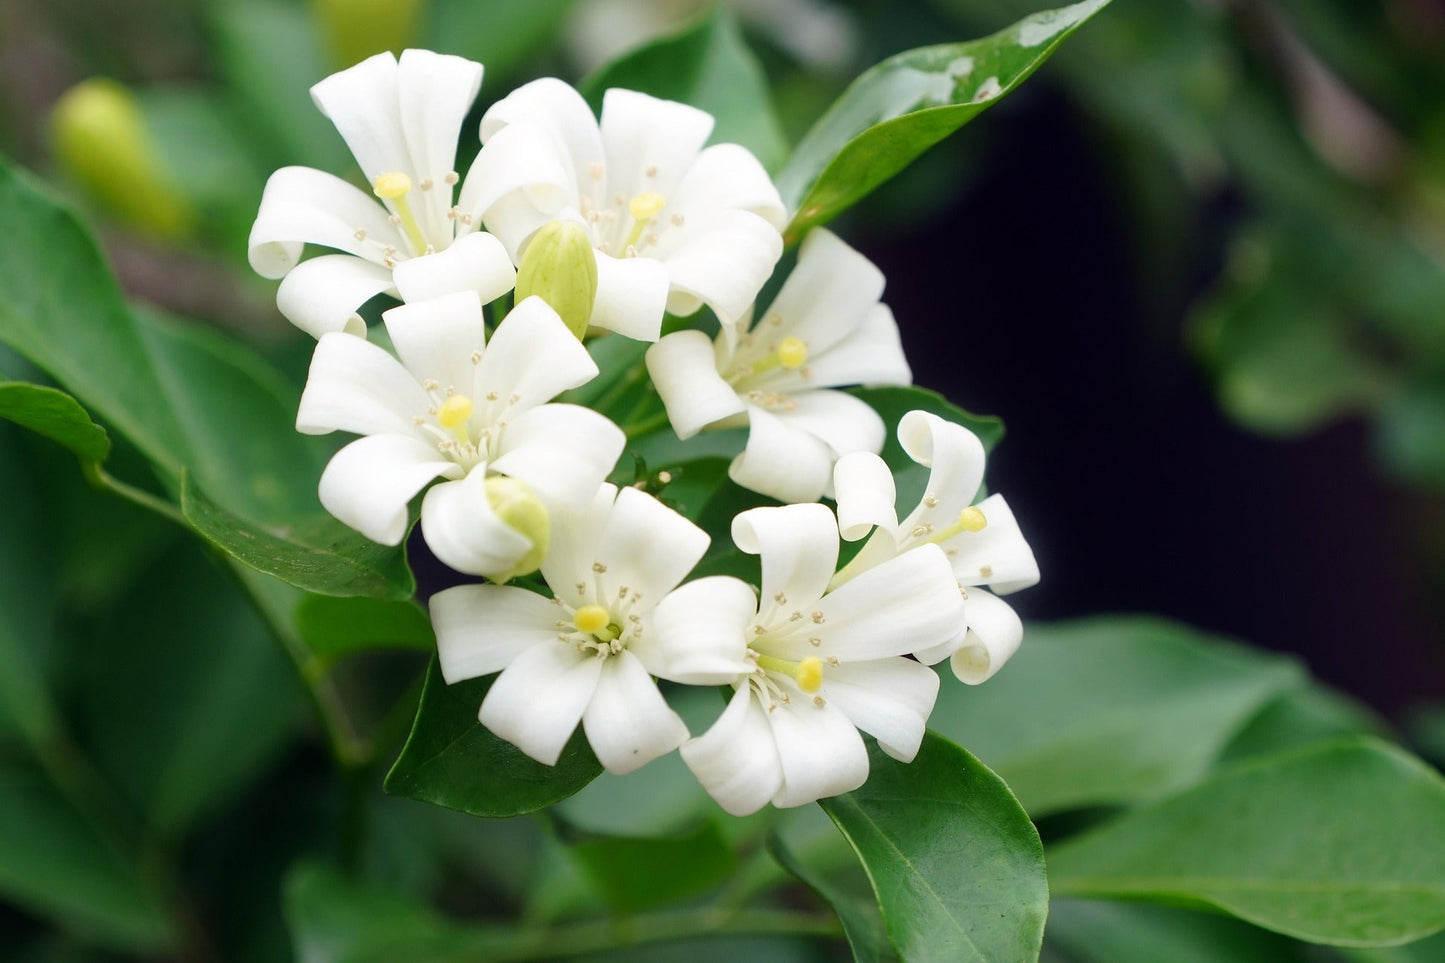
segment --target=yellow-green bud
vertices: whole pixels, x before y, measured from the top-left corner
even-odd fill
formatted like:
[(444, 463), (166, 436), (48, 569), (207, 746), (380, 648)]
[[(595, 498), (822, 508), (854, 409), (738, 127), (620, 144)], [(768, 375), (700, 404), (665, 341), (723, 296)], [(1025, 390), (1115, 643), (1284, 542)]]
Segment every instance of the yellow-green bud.
[(418, 24), (426, 6), (423, 0), (311, 0), (314, 18), (324, 38), (334, 65), (338, 68), (348, 67), (372, 55), (388, 50), (397, 53), (414, 44), (418, 33)]
[(71, 88), (58, 100), (51, 115), (51, 130), (55, 155), (62, 169), (98, 206), (117, 219), (143, 233), (166, 240), (180, 240), (189, 234), (196, 218), (188, 202), (169, 182), (169, 175), (149, 134), (141, 109), (130, 89), (109, 78), (91, 78)]
[(502, 522), (530, 540), (533, 546), (510, 570), (488, 575), (494, 582), (501, 583), (537, 571), (546, 557), (550, 534), (550, 519), (547, 510), (530, 485), (517, 479), (501, 475), (492, 475), (485, 480), (485, 492), (493, 512)]
[(595, 301), (598, 282), (596, 258), (588, 232), (573, 221), (554, 220), (539, 230), (528, 243), (517, 272), (515, 298), (518, 303), (532, 295), (539, 296), (556, 311), (566, 325), (580, 340), (585, 334)]

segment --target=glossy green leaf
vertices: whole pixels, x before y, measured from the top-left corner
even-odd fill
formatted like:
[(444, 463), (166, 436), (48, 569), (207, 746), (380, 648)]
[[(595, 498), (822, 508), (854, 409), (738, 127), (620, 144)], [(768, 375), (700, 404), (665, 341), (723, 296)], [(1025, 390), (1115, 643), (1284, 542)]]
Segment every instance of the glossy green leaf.
[(794, 850), (783, 835), (776, 833), (768, 838), (768, 850), (782, 867), (819, 895), (837, 914), (843, 926), (845, 934), (856, 963), (884, 963), (895, 959), (877, 902), (867, 896), (853, 892), (842, 886), (830, 869)]
[(1056, 895), (1140, 899), (1214, 907), (1263, 927), (1312, 942), (1362, 946), (1395, 944), (1421, 938), (1445, 926), (1445, 780), (1418, 760), (1392, 745), (1368, 738), (1355, 738), (1261, 758), (1221, 772), (1188, 791), (1130, 812), (1049, 852), (1049, 880)]
[(1389, 726), (1364, 706), (1321, 685), (1290, 690), (1267, 704), (1238, 730), (1221, 753), (1215, 765), (1224, 765), (1252, 757), (1273, 754), (1284, 750), (1354, 735), (1388, 736)]
[(1070, 960), (1079, 963), (1267, 963), (1305, 963), (1307, 951), (1303, 945), (1228, 917), (1167, 907), (1111, 902), (1056, 899), (1051, 904), (1044, 945), (1064, 950)]
[(642, 838), (604, 837), (577, 843), (568, 848), (571, 856), (591, 878), (611, 908), (622, 915), (682, 902), (704, 895), (724, 882), (735, 868), (736, 860), (733, 849), (714, 820), (706, 820), (686, 832), (672, 836)]
[(357, 597), (344, 598), (306, 595), (297, 607), (295, 622), (311, 653), (328, 665), (354, 653), (383, 649), (400, 649), (429, 652), (435, 648), (435, 639), (430, 622), (422, 608), (410, 600), (393, 600)]
[(433, 658), (410, 736), (384, 782), (386, 792), (481, 816), (504, 817), (537, 811), (573, 794), (597, 776), (601, 769), (580, 729), (564, 749), (555, 767), (542, 765), (480, 725), (476, 714), (495, 676), (446, 685)]
[(752, 151), (767, 169), (773, 169), (786, 153), (786, 144), (770, 100), (766, 80), (756, 58), (748, 48), (734, 18), (721, 6), (686, 31), (649, 43), (599, 71), (582, 85), (582, 91), (596, 110), (600, 109), (603, 93), (612, 86), (643, 91), (654, 96), (686, 103), (711, 113), (716, 121), (710, 143), (738, 143)]
[(0, 416), (51, 439), (68, 448), (84, 461), (99, 462), (104, 460), (109, 451), (109, 440), (104, 430), (93, 422), (83, 407), (70, 396), (56, 389), (18, 382), (0, 382)]
[(989, 37), (974, 41), (919, 48), (893, 56), (863, 73), (806, 135), (776, 178), (787, 209), (796, 212), (786, 232), (789, 240), (798, 240), (812, 227), (825, 224), (903, 169), (919, 155), (1008, 94), (1045, 61), (1065, 38), (1106, 4), (1109, 0), (1086, 0), (1068, 7), (1036, 14)]
[(1000, 773), (1034, 817), (1068, 809), (1133, 802), (1187, 785), (1201, 777), (1240, 727), (1271, 700), (1302, 685), (1302, 673), (1292, 662), (1257, 653), (1178, 625), (1145, 617), (1101, 617), (1051, 625), (1028, 625), (1022, 648), (996, 677), (977, 687), (944, 684), (930, 724), (935, 730), (966, 745)]
[(965, 750), (930, 732), (912, 764), (903, 764), (872, 748), (870, 778), (859, 790), (819, 802), (855, 849), (873, 884), (890, 940), (903, 961), (1034, 960), (1038, 955), (1048, 904), (1042, 846), (1031, 822), (1006, 784)]

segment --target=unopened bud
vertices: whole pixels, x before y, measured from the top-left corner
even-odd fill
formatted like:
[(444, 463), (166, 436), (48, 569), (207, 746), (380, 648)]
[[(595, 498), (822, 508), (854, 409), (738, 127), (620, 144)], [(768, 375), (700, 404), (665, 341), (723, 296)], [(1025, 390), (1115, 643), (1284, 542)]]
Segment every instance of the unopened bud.
[(539, 230), (528, 243), (517, 272), (515, 299), (517, 303), (532, 295), (540, 296), (561, 318), (580, 341), (585, 333), (594, 306), (598, 283), (596, 256), (586, 229), (574, 222), (555, 219)]
[(515, 562), (509, 571), (487, 574), (497, 584), (537, 571), (546, 557), (550, 534), (550, 518), (547, 510), (530, 485), (520, 480), (502, 475), (492, 475), (485, 480), (485, 491), (492, 511), (499, 520), (531, 541), (532, 548)]

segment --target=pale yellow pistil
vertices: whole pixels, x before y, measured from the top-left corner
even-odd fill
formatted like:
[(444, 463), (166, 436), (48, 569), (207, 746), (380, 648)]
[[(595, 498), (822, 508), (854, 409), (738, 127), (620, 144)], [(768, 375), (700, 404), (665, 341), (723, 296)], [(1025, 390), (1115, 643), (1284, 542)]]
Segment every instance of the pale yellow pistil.
[(593, 604), (580, 607), (574, 613), (573, 622), (577, 629), (583, 633), (591, 636), (603, 643), (611, 643), (621, 635), (621, 628), (611, 621), (611, 616), (607, 608), (600, 605)]
[(953, 524), (933, 533), (925, 539), (923, 543), (940, 544), (955, 536), (964, 532), (975, 533), (983, 530), (987, 524), (987, 520), (981, 510), (976, 507), (967, 507), (962, 509), (957, 519)]
[(624, 245), (624, 250), (634, 250), (649, 225), (661, 213), (666, 203), (664, 196), (654, 192), (649, 192), (635, 195), (627, 206), (634, 223)]
[(786, 370), (796, 370), (803, 367), (808, 362), (808, 350), (806, 342), (795, 337), (787, 337), (782, 340), (775, 351), (751, 363), (734, 370), (727, 380), (734, 385), (741, 381), (780, 367)]
[(460, 443), (467, 444), (471, 442), (468, 426), (474, 408), (473, 403), (467, 396), (460, 394), (452, 394), (446, 398), (438, 408), (436, 416), (440, 426), (450, 432)]
[(798, 662), (793, 662), (766, 655), (757, 655), (756, 664), (762, 669), (790, 676), (796, 681), (800, 689), (806, 693), (816, 693), (821, 687), (824, 671), (824, 662), (816, 656), (809, 656)]
[(425, 237), (407, 199), (413, 184), (408, 175), (398, 170), (378, 175), (373, 184), (374, 193), (377, 197), (390, 202), (403, 229), (418, 255), (426, 253), (428, 245)]

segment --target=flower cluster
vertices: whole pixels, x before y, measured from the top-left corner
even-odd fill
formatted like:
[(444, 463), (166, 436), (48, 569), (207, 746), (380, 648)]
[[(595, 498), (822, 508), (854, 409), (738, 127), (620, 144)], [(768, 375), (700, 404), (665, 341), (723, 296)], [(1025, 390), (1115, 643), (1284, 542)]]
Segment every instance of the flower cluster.
[[(695, 108), (620, 89), (606, 92), (599, 121), (576, 90), (553, 78), (531, 82), (496, 102), (481, 119), (479, 149), (464, 178), (455, 168), (461, 126), (482, 84), (480, 64), (411, 49), (398, 58), (382, 53), (315, 85), (312, 97), (345, 138), (371, 188), (369, 193), (329, 173), (291, 166), (270, 177), (249, 241), (257, 272), (279, 280), (279, 310), (318, 341), (296, 423), (301, 432), (354, 434), (321, 474), (319, 500), (336, 518), (379, 543), (400, 544), (419, 493), (421, 537), (443, 563), (488, 581), (448, 588), (430, 599), (441, 671), (448, 683), (500, 672), (479, 708), (479, 722), (542, 763), (554, 764), (579, 723), (601, 764), (622, 774), (676, 749), (720, 806), (735, 814), (808, 802), (861, 786), (869, 771), (863, 732), (904, 762), (916, 755), (941, 682), (932, 665), (946, 660), (964, 683), (984, 682), (1020, 645), (1022, 623), (998, 596), (1037, 582), (1036, 563), (1002, 496), (979, 497), (985, 449), (968, 428), (919, 409), (896, 425), (903, 452), (930, 472), (923, 496), (900, 520), (883, 418), (846, 386), (910, 384), (910, 372), (878, 268), (832, 233), (813, 229), (766, 311), (752, 307), (784, 252), (785, 207), (762, 165), (742, 146), (709, 143), (713, 118)], [(689, 579), (714, 539), (660, 498), (614, 474), (629, 433), (601, 411), (556, 399), (602, 375), (593, 345), (618, 336), (649, 342), (643, 370), (603, 373), (608, 384), (640, 384), (659, 413), (645, 425), (687, 439), (707, 429), (747, 427), (727, 473), (733, 483), (781, 502), (741, 512), (728, 533), (739, 552), (758, 557), (759, 585), (726, 574)], [(712, 728), (693, 736), (657, 683), (731, 687), (732, 695)], [(371, 333), (360, 310), (379, 294), (397, 301)], [(698, 320), (663, 336), (665, 315)], [(840, 569), (841, 542), (867, 539)], [(300, 259), (308, 242), (340, 252)]]

